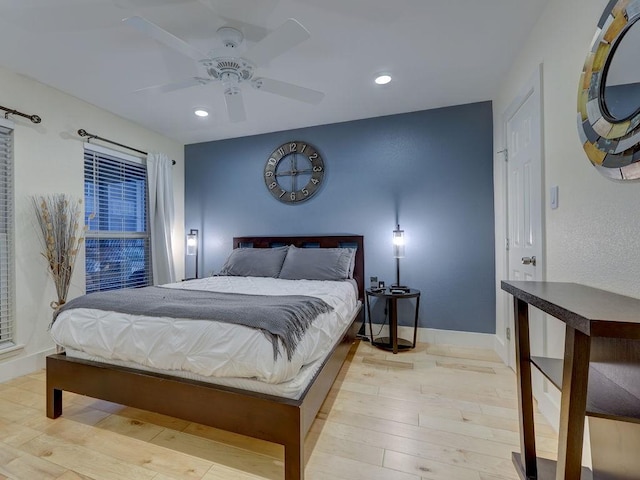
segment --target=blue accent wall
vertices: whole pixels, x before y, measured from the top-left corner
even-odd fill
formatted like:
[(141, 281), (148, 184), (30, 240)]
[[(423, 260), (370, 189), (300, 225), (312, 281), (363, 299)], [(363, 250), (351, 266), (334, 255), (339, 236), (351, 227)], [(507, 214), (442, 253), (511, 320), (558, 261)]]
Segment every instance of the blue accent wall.
[[(392, 255), (392, 232), (398, 222), (406, 235), (406, 257), (400, 260), (401, 283), (422, 290), (419, 326), (442, 329), (495, 334), (495, 293), (492, 106), (490, 102), (471, 104), (190, 145), (185, 147), (185, 229), (198, 228), (201, 234), (200, 272), (218, 271), (231, 250), (233, 235), (350, 233), (365, 235), (365, 277), (376, 276), (389, 285), (395, 281), (395, 260)], [(282, 204), (271, 195), (264, 184), (263, 170), (269, 154), (279, 145), (292, 140), (300, 140), (315, 146), (324, 159), (326, 171), (323, 187), (308, 201), (294, 205)], [(412, 320), (408, 305), (402, 305), (400, 324), (410, 324)], [(187, 276), (193, 275), (193, 257), (186, 257)]]

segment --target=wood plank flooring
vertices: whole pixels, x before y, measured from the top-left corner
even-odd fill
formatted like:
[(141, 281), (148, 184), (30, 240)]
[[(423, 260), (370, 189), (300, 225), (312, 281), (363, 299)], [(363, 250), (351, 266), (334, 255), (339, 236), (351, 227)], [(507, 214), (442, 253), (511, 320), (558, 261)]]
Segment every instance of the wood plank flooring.
[[(394, 355), (361, 342), (353, 358), (342, 370), (306, 440), (306, 480), (518, 480), (511, 462), (511, 452), (519, 450), (516, 375), (500, 361), (495, 353), (479, 349), (420, 344), (413, 350)], [(0, 385), (0, 479), (35, 480), (279, 480), (283, 478), (283, 448), (278, 445), (147, 412), (64, 392), (64, 415), (55, 421), (45, 417), (45, 374), (38, 372)], [(558, 439), (551, 427), (538, 414), (536, 429), (538, 453), (543, 457), (554, 458)]]

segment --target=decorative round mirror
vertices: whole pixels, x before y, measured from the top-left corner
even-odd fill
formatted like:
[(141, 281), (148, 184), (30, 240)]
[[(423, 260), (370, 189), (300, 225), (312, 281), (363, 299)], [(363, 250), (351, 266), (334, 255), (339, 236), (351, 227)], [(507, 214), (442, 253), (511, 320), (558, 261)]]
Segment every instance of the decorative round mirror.
[(640, 64), (637, 53), (640, 49), (640, 4), (640, 0), (611, 0), (605, 9), (601, 18), (580, 79), (578, 98), (578, 130), (581, 142), (590, 161), (605, 177), (621, 180), (640, 179)]

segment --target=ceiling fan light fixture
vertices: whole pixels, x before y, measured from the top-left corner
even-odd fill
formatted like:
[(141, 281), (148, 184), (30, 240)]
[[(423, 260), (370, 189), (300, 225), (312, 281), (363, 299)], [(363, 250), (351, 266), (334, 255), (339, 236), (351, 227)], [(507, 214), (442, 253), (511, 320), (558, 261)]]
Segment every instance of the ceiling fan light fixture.
[(390, 83), (392, 79), (391, 75), (387, 74), (379, 74), (374, 80), (376, 84), (380, 85), (384, 85)]
[(223, 26), (225, 27), (220, 27), (217, 31), (218, 36), (222, 41), (223, 45), (228, 48), (235, 48), (239, 47), (242, 43), (244, 39), (242, 32), (235, 28), (227, 26)]
[(210, 113), (206, 110), (201, 108), (198, 108), (194, 110), (194, 114), (199, 117), (204, 118), (208, 116), (209, 114)]
[[(208, 77), (193, 77), (177, 82), (140, 89), (152, 93), (164, 93), (210, 83), (216, 81), (222, 84), (227, 111), (231, 122), (238, 122), (246, 120), (246, 114), (241, 87), (242, 82), (249, 83), (258, 90), (315, 105), (323, 99), (324, 93), (297, 85), (269, 78), (254, 79), (254, 70), (260, 65), (266, 65), (274, 58), (278, 57), (310, 37), (308, 30), (295, 19), (289, 19), (274, 30), (270, 31), (240, 56), (238, 50), (243, 41), (243, 32), (230, 26), (221, 27), (216, 33), (224, 46), (210, 50), (208, 55), (201, 52), (188, 43), (152, 22), (141, 17), (135, 16), (124, 20), (127, 25), (169, 48), (197, 62), (206, 70)], [(193, 106), (195, 114), (199, 116), (204, 114), (195, 110), (205, 110)], [(185, 0), (169, 0), (172, 2)], [(157, 0), (143, 0), (147, 2)], [(199, 0), (209, 2), (213, 0)]]

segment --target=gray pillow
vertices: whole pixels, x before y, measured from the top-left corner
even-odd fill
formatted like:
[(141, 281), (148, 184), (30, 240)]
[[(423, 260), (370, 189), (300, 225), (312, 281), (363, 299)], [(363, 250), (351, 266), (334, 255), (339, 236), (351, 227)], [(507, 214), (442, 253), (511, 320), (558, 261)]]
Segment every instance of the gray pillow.
[(233, 250), (227, 259), (218, 275), (235, 276), (272, 277), (277, 278), (279, 274), (289, 247), (285, 246), (284, 247), (266, 248), (238, 248)]
[(341, 280), (352, 278), (353, 274), (353, 268), (356, 250), (349, 248), (298, 248), (290, 246), (280, 273), (280, 278), (294, 280), (304, 279), (313, 280)]

